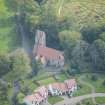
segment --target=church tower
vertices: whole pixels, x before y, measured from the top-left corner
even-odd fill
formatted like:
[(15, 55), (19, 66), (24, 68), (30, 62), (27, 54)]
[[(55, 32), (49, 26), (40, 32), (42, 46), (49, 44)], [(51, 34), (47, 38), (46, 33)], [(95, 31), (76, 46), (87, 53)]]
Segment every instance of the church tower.
[(37, 30), (35, 37), (35, 41), (33, 53), (36, 54), (37, 51), (39, 46), (46, 47), (46, 35), (44, 31)]
[(45, 32), (38, 30), (37, 30), (35, 38), (35, 45), (37, 46), (41, 46), (45, 47), (46, 45), (46, 36)]

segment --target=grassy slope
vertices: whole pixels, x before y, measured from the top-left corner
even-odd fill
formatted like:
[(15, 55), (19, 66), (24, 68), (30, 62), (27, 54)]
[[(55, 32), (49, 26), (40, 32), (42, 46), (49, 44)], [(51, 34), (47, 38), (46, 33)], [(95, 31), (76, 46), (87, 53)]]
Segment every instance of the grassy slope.
[(16, 26), (12, 19), (13, 19), (13, 13), (9, 11), (6, 5), (5, 4), (5, 0), (0, 0), (0, 53), (5, 53), (16, 47), (17, 43), (18, 43), (16, 34), (15, 27)]
[(105, 104), (105, 97), (96, 97), (95, 100), (96, 98), (96, 103), (101, 104)]
[[(58, 21), (65, 21), (65, 19), (68, 23), (69, 21), (70, 29), (79, 30), (83, 27), (89, 25), (87, 24), (91, 25), (100, 26), (103, 24), (105, 24), (105, 0), (55, 0), (51, 1), (49, 0), (46, 5), (46, 7), (49, 7), (50, 4), (50, 10), (52, 10), (54, 15), (57, 17)], [(60, 10), (60, 14), (59, 12)]]
[(104, 87), (103, 82), (105, 79), (105, 75), (97, 75), (98, 80), (96, 81), (92, 81), (91, 79), (91, 75), (89, 74), (88, 78), (86, 78), (88, 77), (84, 78), (84, 82), (85, 81), (92, 84), (94, 87), (96, 92), (102, 93), (100, 92), (105, 92), (105, 85)]
[(52, 105), (57, 103), (58, 102), (63, 101), (63, 98), (56, 96), (52, 97), (48, 97), (48, 102)]
[(87, 99), (86, 99), (81, 102), (82, 104), (80, 105), (89, 105), (87, 104), (91, 105), (95, 105), (94, 104), (91, 98)]

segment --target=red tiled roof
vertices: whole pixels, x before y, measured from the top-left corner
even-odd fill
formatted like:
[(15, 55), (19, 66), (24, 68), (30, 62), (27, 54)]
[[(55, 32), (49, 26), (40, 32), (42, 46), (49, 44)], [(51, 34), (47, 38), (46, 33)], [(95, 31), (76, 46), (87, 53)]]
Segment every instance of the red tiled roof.
[(30, 95), (26, 97), (27, 100), (32, 101), (41, 102), (43, 99), (43, 97), (42, 97), (37, 93)]
[(38, 46), (37, 53), (38, 56), (43, 56), (47, 59), (59, 59), (64, 60), (64, 57), (62, 52), (55, 49), (50, 48), (46, 47)]
[(29, 95), (25, 97), (27, 100), (32, 101), (34, 100), (34, 95)]
[(55, 83), (51, 84), (52, 88), (55, 89), (60, 90), (64, 92), (67, 91), (67, 88), (65, 84), (63, 83)]
[(69, 79), (71, 80), (66, 80), (65, 82), (67, 86), (68, 89), (71, 89), (75, 84), (76, 86), (76, 82), (75, 79)]
[(39, 93), (42, 97), (46, 95), (45, 94), (49, 93), (48, 92), (46, 87), (45, 86), (41, 86), (41, 88), (40, 86), (37, 90), (33, 91)]

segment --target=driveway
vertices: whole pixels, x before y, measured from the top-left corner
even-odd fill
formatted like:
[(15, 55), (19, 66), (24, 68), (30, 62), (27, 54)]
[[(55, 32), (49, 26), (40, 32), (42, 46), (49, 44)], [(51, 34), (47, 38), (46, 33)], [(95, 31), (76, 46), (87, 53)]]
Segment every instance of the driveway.
[(105, 93), (91, 93), (93, 94), (89, 94), (81, 96), (69, 98), (66, 98), (62, 101), (55, 104), (56, 105), (74, 105), (82, 100), (95, 97), (105, 97)]

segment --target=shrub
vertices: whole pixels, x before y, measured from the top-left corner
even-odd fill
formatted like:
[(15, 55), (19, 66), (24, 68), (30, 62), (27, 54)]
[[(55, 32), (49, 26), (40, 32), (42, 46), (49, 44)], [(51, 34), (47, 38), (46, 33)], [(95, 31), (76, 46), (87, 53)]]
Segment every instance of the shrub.
[(105, 79), (102, 84), (105, 86)]
[(96, 75), (92, 75), (91, 80), (93, 81), (97, 81), (98, 79)]

